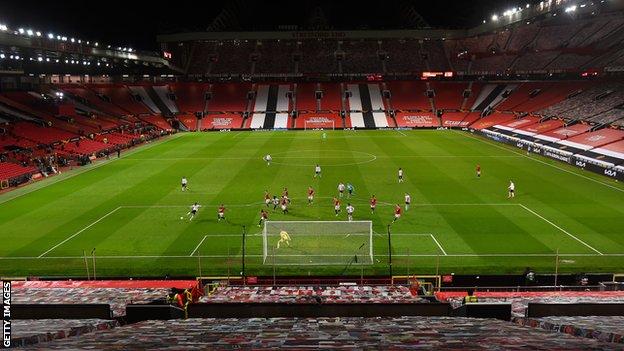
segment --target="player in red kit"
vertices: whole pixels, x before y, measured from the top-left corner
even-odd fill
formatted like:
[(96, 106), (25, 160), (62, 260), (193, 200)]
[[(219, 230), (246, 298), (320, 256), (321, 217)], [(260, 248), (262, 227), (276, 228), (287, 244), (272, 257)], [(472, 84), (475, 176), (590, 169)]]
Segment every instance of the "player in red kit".
[(393, 223), (401, 217), (402, 210), (399, 204), (398, 203), (395, 207), (395, 212), (394, 216)]
[(259, 228), (262, 224), (264, 222), (267, 220), (268, 220), (268, 212), (263, 209), (261, 209), (260, 218), (258, 225)]
[(341, 210), (340, 209), (340, 200), (334, 197), (333, 199), (335, 214), (335, 216), (339, 216), (338, 215)]
[(371, 198), (370, 201), (370, 205), (371, 213), (374, 213), (376, 208), (377, 203), (377, 199), (374, 194)]
[(265, 203), (268, 209), (269, 206), (270, 208), (271, 198), (271, 197), (268, 191), (265, 190), (265, 194), (264, 197)]
[(283, 214), (287, 214), (288, 212), (288, 208), (289, 200), (287, 196), (283, 196), (281, 202), (281, 207)]
[(224, 205), (222, 204), (221, 204), (218, 209), (218, 221), (225, 220), (225, 213), (226, 209)]
[(282, 198), (286, 198), (288, 203), (290, 204), (289, 193), (287, 188), (285, 186), (282, 194)]
[(477, 163), (476, 170), (476, 174), (479, 179), (481, 176), (481, 166), (478, 164)]
[(309, 187), (307, 192), (308, 204), (309, 205), (313, 203), (315, 191), (314, 190), (312, 187)]

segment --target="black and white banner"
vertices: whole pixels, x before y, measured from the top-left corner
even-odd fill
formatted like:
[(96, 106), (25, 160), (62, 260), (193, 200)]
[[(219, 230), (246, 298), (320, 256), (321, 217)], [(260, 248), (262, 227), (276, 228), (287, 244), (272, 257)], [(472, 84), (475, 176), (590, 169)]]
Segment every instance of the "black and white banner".
[(536, 144), (525, 140), (510, 137), (501, 133), (485, 130), (474, 130), (472, 131), (495, 141), (515, 146), (515, 147), (559, 161), (567, 163), (580, 168), (615, 179), (619, 181), (624, 181), (624, 169), (603, 166), (600, 161), (578, 156), (571, 153), (554, 148)]
[(379, 84), (348, 84), (347, 87), (350, 94), (348, 100), (349, 108), (350, 112), (351, 126), (355, 128), (385, 128), (389, 127), (382, 96)]

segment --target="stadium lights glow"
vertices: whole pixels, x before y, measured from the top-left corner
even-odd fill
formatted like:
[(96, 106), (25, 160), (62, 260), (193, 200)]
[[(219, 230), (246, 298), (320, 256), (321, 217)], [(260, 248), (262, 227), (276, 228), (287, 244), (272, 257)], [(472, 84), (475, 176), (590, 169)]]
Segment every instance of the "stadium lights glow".
[(37, 60), (38, 62), (42, 62), (43, 60), (43, 58), (42, 57), (38, 57)]
[(94, 45), (96, 47), (98, 47), (99, 43), (98, 45), (98, 42), (95, 42)]
[(53, 40), (55, 37), (53, 33), (48, 33), (47, 37), (49, 38), (47, 39)]
[(25, 32), (26, 31), (22, 28), (19, 28), (18, 31), (20, 34), (24, 34)]
[(34, 34), (33, 30), (29, 29), (26, 31), (26, 32), (28, 36), (33, 36)]
[(0, 59), (4, 59), (5, 58), (5, 54), (0, 54)]
[(42, 35), (43, 34), (39, 31), (38, 31), (35, 33), (37, 37), (41, 37)]
[(530, 6), (530, 5), (528, 2), (526, 5), (526, 8), (529, 8)]
[(68, 38), (64, 36), (62, 37), (61, 38), (62, 41), (67, 41), (68, 39)]
[(495, 15), (492, 15), (491, 19), (493, 20), (491, 21), (498, 21), (498, 17), (495, 13)]
[(2, 24), (0, 24), (0, 31), (7, 31), (8, 29), (8, 27), (6, 25)]
[(567, 7), (565, 10), (566, 13), (575, 12), (577, 8), (576, 4), (571, 6)]
[(69, 40), (73, 43), (76, 41), (74, 40), (76, 39), (72, 38)]

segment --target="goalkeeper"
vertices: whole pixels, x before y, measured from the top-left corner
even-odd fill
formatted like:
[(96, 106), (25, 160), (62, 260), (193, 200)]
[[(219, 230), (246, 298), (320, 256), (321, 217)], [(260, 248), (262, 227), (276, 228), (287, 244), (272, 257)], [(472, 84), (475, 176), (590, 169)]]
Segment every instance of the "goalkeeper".
[(282, 230), (280, 232), (280, 239), (277, 244), (277, 249), (281, 248), (280, 247), (280, 244), (285, 243), (289, 248), (290, 246), (290, 241), (291, 239), (289, 235), (286, 231)]

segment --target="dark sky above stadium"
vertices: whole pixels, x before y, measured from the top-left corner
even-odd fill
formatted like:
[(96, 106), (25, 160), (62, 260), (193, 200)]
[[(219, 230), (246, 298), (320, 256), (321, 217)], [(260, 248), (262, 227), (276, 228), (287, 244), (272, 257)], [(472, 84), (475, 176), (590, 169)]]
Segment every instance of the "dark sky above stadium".
[(475, 26), (495, 12), (501, 12), (511, 6), (519, 6), (527, 1), (497, 0), (387, 0), (365, 1), (313, 0), (262, 0), (250, 1), (246, 0), (164, 1), (129, 1), (109, 0), (105, 1), (71, 0), (50, 1), (46, 0), (0, 0), (0, 23), (7, 23), (11, 28), (28, 27), (47, 33), (52, 32), (87, 40), (95, 40), (116, 45), (129, 46), (139, 49), (157, 50), (156, 35), (160, 33), (206, 30), (220, 14), (230, 14), (221, 25), (221, 30), (275, 30), (280, 26), (294, 26), (303, 31), (314, 25), (336, 30), (353, 29), (390, 29), (413, 28), (417, 21), (408, 9), (412, 8), (432, 27), (458, 28)]

